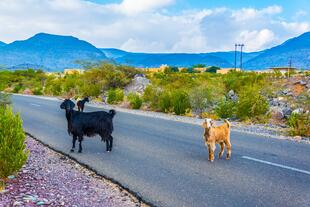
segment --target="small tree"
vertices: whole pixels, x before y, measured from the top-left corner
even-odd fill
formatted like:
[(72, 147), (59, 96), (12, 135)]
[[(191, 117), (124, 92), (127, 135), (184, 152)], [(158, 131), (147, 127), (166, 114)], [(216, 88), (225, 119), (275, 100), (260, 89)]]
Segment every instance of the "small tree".
[(116, 104), (123, 101), (124, 97), (124, 93), (123, 90), (119, 89), (111, 89), (108, 91), (108, 95), (107, 102), (110, 104)]
[(158, 104), (159, 109), (163, 112), (170, 112), (172, 107), (171, 98), (171, 96), (169, 92), (165, 91), (163, 91), (160, 95), (159, 97)]
[(134, 93), (130, 93), (127, 97), (129, 101), (132, 108), (135, 109), (140, 109), (140, 108), (142, 105), (142, 100), (138, 94)]
[(174, 91), (171, 96), (172, 100), (172, 104), (175, 114), (180, 115), (185, 114), (186, 110), (190, 108), (190, 103), (188, 94), (186, 92), (177, 90), (178, 91)]
[(215, 109), (216, 115), (222, 118), (233, 118), (235, 115), (236, 108), (235, 104), (232, 100), (228, 99), (222, 99), (217, 105)]
[(206, 87), (207, 86), (200, 86), (202, 87), (194, 88), (190, 93), (189, 98), (191, 107), (194, 113), (195, 113), (199, 116), (202, 112), (207, 111), (207, 108), (211, 108), (213, 101), (213, 94), (211, 89)]
[(0, 178), (5, 178), (10, 175), (17, 172), (24, 164), (26, 162), (28, 153), (26, 149), (25, 140), (25, 134), (22, 127), (22, 121), (19, 114), (14, 114), (11, 107), (7, 106), (5, 107), (0, 107)]
[(289, 117), (288, 122), (289, 127), (290, 125), (290, 132), (289, 130), (290, 135), (297, 136), (295, 135), (304, 136), (310, 136), (310, 118), (309, 114), (302, 114), (294, 113)]
[(0, 107), (5, 107), (5, 106), (10, 104), (11, 103), (10, 96), (9, 94), (1, 93), (0, 91)]
[(242, 120), (244, 120), (257, 117), (266, 114), (269, 108), (268, 102), (267, 102), (266, 98), (262, 96), (257, 88), (253, 87), (247, 87), (240, 93), (239, 98), (237, 105), (237, 117), (241, 119)]

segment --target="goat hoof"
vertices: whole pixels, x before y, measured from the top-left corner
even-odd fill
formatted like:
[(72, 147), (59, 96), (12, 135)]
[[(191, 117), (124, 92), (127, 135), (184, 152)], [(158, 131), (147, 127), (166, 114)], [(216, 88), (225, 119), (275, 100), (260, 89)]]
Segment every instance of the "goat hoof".
[(71, 149), (70, 152), (74, 152), (74, 149)]
[(82, 150), (79, 150), (78, 153), (82, 153)]

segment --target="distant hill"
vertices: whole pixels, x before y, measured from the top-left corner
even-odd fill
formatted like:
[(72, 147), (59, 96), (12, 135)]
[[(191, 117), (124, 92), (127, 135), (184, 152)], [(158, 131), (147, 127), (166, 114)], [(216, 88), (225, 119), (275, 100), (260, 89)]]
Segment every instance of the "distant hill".
[[(136, 67), (158, 67), (163, 64), (166, 64), (176, 66), (187, 67), (191, 66), (195, 64), (204, 64), (208, 66), (230, 67), (234, 67), (235, 51), (227, 52), (218, 52), (189, 54), (185, 53), (173, 53), (175, 54), (168, 53), (135, 53), (123, 51), (123, 50), (107, 48), (104, 48), (100, 50), (103, 51), (107, 57), (112, 59), (116, 62), (122, 64), (127, 64), (132, 65)], [(257, 56), (263, 52), (253, 52), (251, 53), (243, 53), (243, 63)], [(239, 68), (240, 62), (240, 52), (237, 52), (237, 65)]]
[(130, 53), (119, 49), (109, 48), (102, 48), (104, 49), (100, 49), (106, 56), (107, 57), (111, 59), (115, 59), (126, 55)]
[(0, 42), (0, 47), (5, 45), (7, 44), (1, 41)]
[(157, 54), (137, 53), (129, 53), (125, 55), (114, 59), (117, 63), (130, 65), (138, 67), (158, 67), (163, 64), (174, 66), (183, 67), (188, 67), (197, 64), (214, 65), (222, 67), (232, 67), (232, 64), (225, 60), (221, 58), (212, 55), (206, 54), (188, 54), (184, 53), (166, 54)]
[[(99, 49), (87, 42), (83, 41), (71, 36), (63, 36), (40, 33), (26, 40), (18, 41), (8, 44), (0, 42), (0, 68), (8, 68), (13, 70), (27, 68), (31, 67), (35, 69), (40, 68), (49, 71), (60, 71), (66, 68), (77, 68), (82, 66), (76, 62), (93, 62), (107, 60), (120, 64), (125, 64), (141, 68), (152, 67), (158, 67), (163, 64), (182, 67), (189, 67), (196, 64), (204, 64), (208, 66), (229, 67), (234, 67), (234, 63), (235, 55), (234, 51), (224, 52), (198, 53), (191, 54), (187, 53), (134, 53), (112, 48), (107, 48)], [(264, 69), (272, 67), (288, 66), (290, 59), (292, 60), (292, 66), (297, 68), (310, 69), (310, 31), (297, 37), (290, 39), (278, 46), (265, 50), (257, 52), (243, 53), (243, 63), (244, 69), (251, 70), (260, 69)], [(240, 54), (238, 51), (237, 58), (237, 68), (240, 64)]]
[(70, 36), (51, 35), (51, 34), (40, 33), (26, 40), (14, 42), (0, 47), (0, 64), (10, 69), (15, 69), (18, 67), (27, 67), (31, 66), (38, 67), (44, 67), (45, 70), (54, 71), (62, 70), (65, 68), (70, 68), (81, 67), (81, 65), (77, 64), (77, 61), (97, 61), (106, 60), (107, 58), (104, 53), (89, 43)]
[[(213, 65), (221, 67), (234, 67), (235, 54), (234, 51), (226, 52), (216, 52), (196, 54), (172, 54), (132, 53), (120, 50), (110, 49), (101, 49), (104, 53), (118, 63), (132, 65), (138, 67), (157, 67), (163, 64), (188, 67), (198, 63), (205, 64), (209, 66)], [(265, 50), (257, 52), (243, 53), (243, 68), (249, 70), (255, 70), (266, 69), (272, 67), (288, 66), (290, 59), (292, 60), (292, 66), (295, 67), (305, 69), (310, 69), (310, 31), (297, 37), (290, 39), (278, 46)], [(237, 56), (237, 68), (240, 64), (240, 54), (238, 51)]]
[(308, 32), (296, 37), (288, 40), (282, 44), (278, 46), (262, 51), (259, 55), (249, 60), (244, 64), (245, 68), (250, 69), (262, 69), (271, 67), (288, 66), (290, 59), (291, 59), (293, 68), (294, 67), (306, 69), (310, 69), (310, 32)]

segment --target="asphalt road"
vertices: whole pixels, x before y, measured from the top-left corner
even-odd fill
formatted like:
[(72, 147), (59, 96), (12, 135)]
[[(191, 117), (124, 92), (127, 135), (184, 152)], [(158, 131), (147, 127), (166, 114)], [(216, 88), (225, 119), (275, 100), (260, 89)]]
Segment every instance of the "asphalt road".
[[(204, 206), (220, 207), (227, 206), (287, 206), (310, 207), (310, 145), (285, 140), (271, 139), (242, 133), (232, 132), (231, 136), (232, 144), (232, 159), (228, 161), (224, 159), (217, 160), (213, 164), (207, 161), (208, 154), (202, 140), (203, 129), (198, 126), (194, 125), (118, 112), (114, 120), (114, 147), (111, 153), (105, 153), (105, 143), (101, 142), (99, 138), (85, 138), (83, 145), (83, 154), (71, 153), (73, 157), (97, 170), (101, 174), (112, 178), (139, 195), (146, 201), (158, 206), (178, 207), (183, 206), (193, 207)], [(59, 101), (13, 95), (14, 110), (20, 112), (24, 122), (24, 128), (38, 139), (56, 149), (68, 154), (71, 148), (71, 137), (67, 134), (65, 114), (59, 107)], [(98, 108), (86, 106), (86, 111), (103, 110)]]

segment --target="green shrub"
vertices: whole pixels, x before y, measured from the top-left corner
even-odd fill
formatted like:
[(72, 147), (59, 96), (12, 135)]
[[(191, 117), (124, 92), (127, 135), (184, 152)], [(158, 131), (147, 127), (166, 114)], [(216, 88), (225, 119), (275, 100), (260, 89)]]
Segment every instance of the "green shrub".
[(289, 130), (290, 135), (295, 136), (310, 136), (310, 119), (309, 114), (300, 114), (294, 113), (289, 117), (288, 122), (289, 127), (290, 125), (290, 132)]
[(0, 91), (0, 107), (3, 107), (10, 104), (11, 102), (10, 95), (9, 94), (1, 93)]
[(13, 90), (13, 93), (19, 93), (23, 88), (24, 87), (20, 84), (19, 84), (15, 86)]
[(107, 102), (110, 104), (116, 104), (122, 102), (124, 98), (124, 94), (123, 90), (119, 89), (110, 89), (108, 92)]
[(213, 99), (214, 99), (212, 90), (209, 88), (205, 86), (200, 86), (202, 87), (195, 88), (190, 91), (190, 93), (189, 98), (192, 111), (196, 114), (201, 115), (201, 113), (207, 111), (207, 108), (211, 108), (213, 103)]
[(187, 93), (183, 91), (177, 90), (178, 91), (174, 91), (171, 95), (171, 99), (173, 110), (176, 113), (174, 114), (180, 115), (185, 114), (186, 110), (189, 109), (190, 109), (190, 104), (189, 97)]
[(43, 95), (42, 88), (36, 88), (33, 90), (33, 94), (36, 95)]
[(130, 93), (127, 98), (128, 98), (128, 102), (129, 101), (132, 108), (135, 109), (140, 109), (142, 105), (142, 100), (138, 94), (134, 93)]
[(232, 100), (228, 99), (222, 99), (217, 105), (215, 109), (216, 115), (222, 118), (233, 118), (235, 116), (236, 110), (236, 105)]
[(254, 118), (257, 116), (264, 115), (268, 111), (269, 107), (267, 100), (262, 96), (257, 88), (253, 87), (247, 87), (242, 90), (239, 95), (239, 99), (236, 108), (237, 117), (241, 120), (245, 120), (249, 119)]
[(161, 93), (158, 98), (159, 99), (158, 102), (158, 108), (161, 110), (159, 111), (166, 112), (170, 112), (172, 107), (171, 96), (169, 92), (165, 91)]
[(0, 178), (5, 178), (10, 175), (19, 171), (26, 161), (28, 153), (26, 149), (25, 140), (25, 134), (22, 127), (22, 120), (18, 114), (14, 114), (11, 107), (7, 106), (8, 107), (0, 107)]

